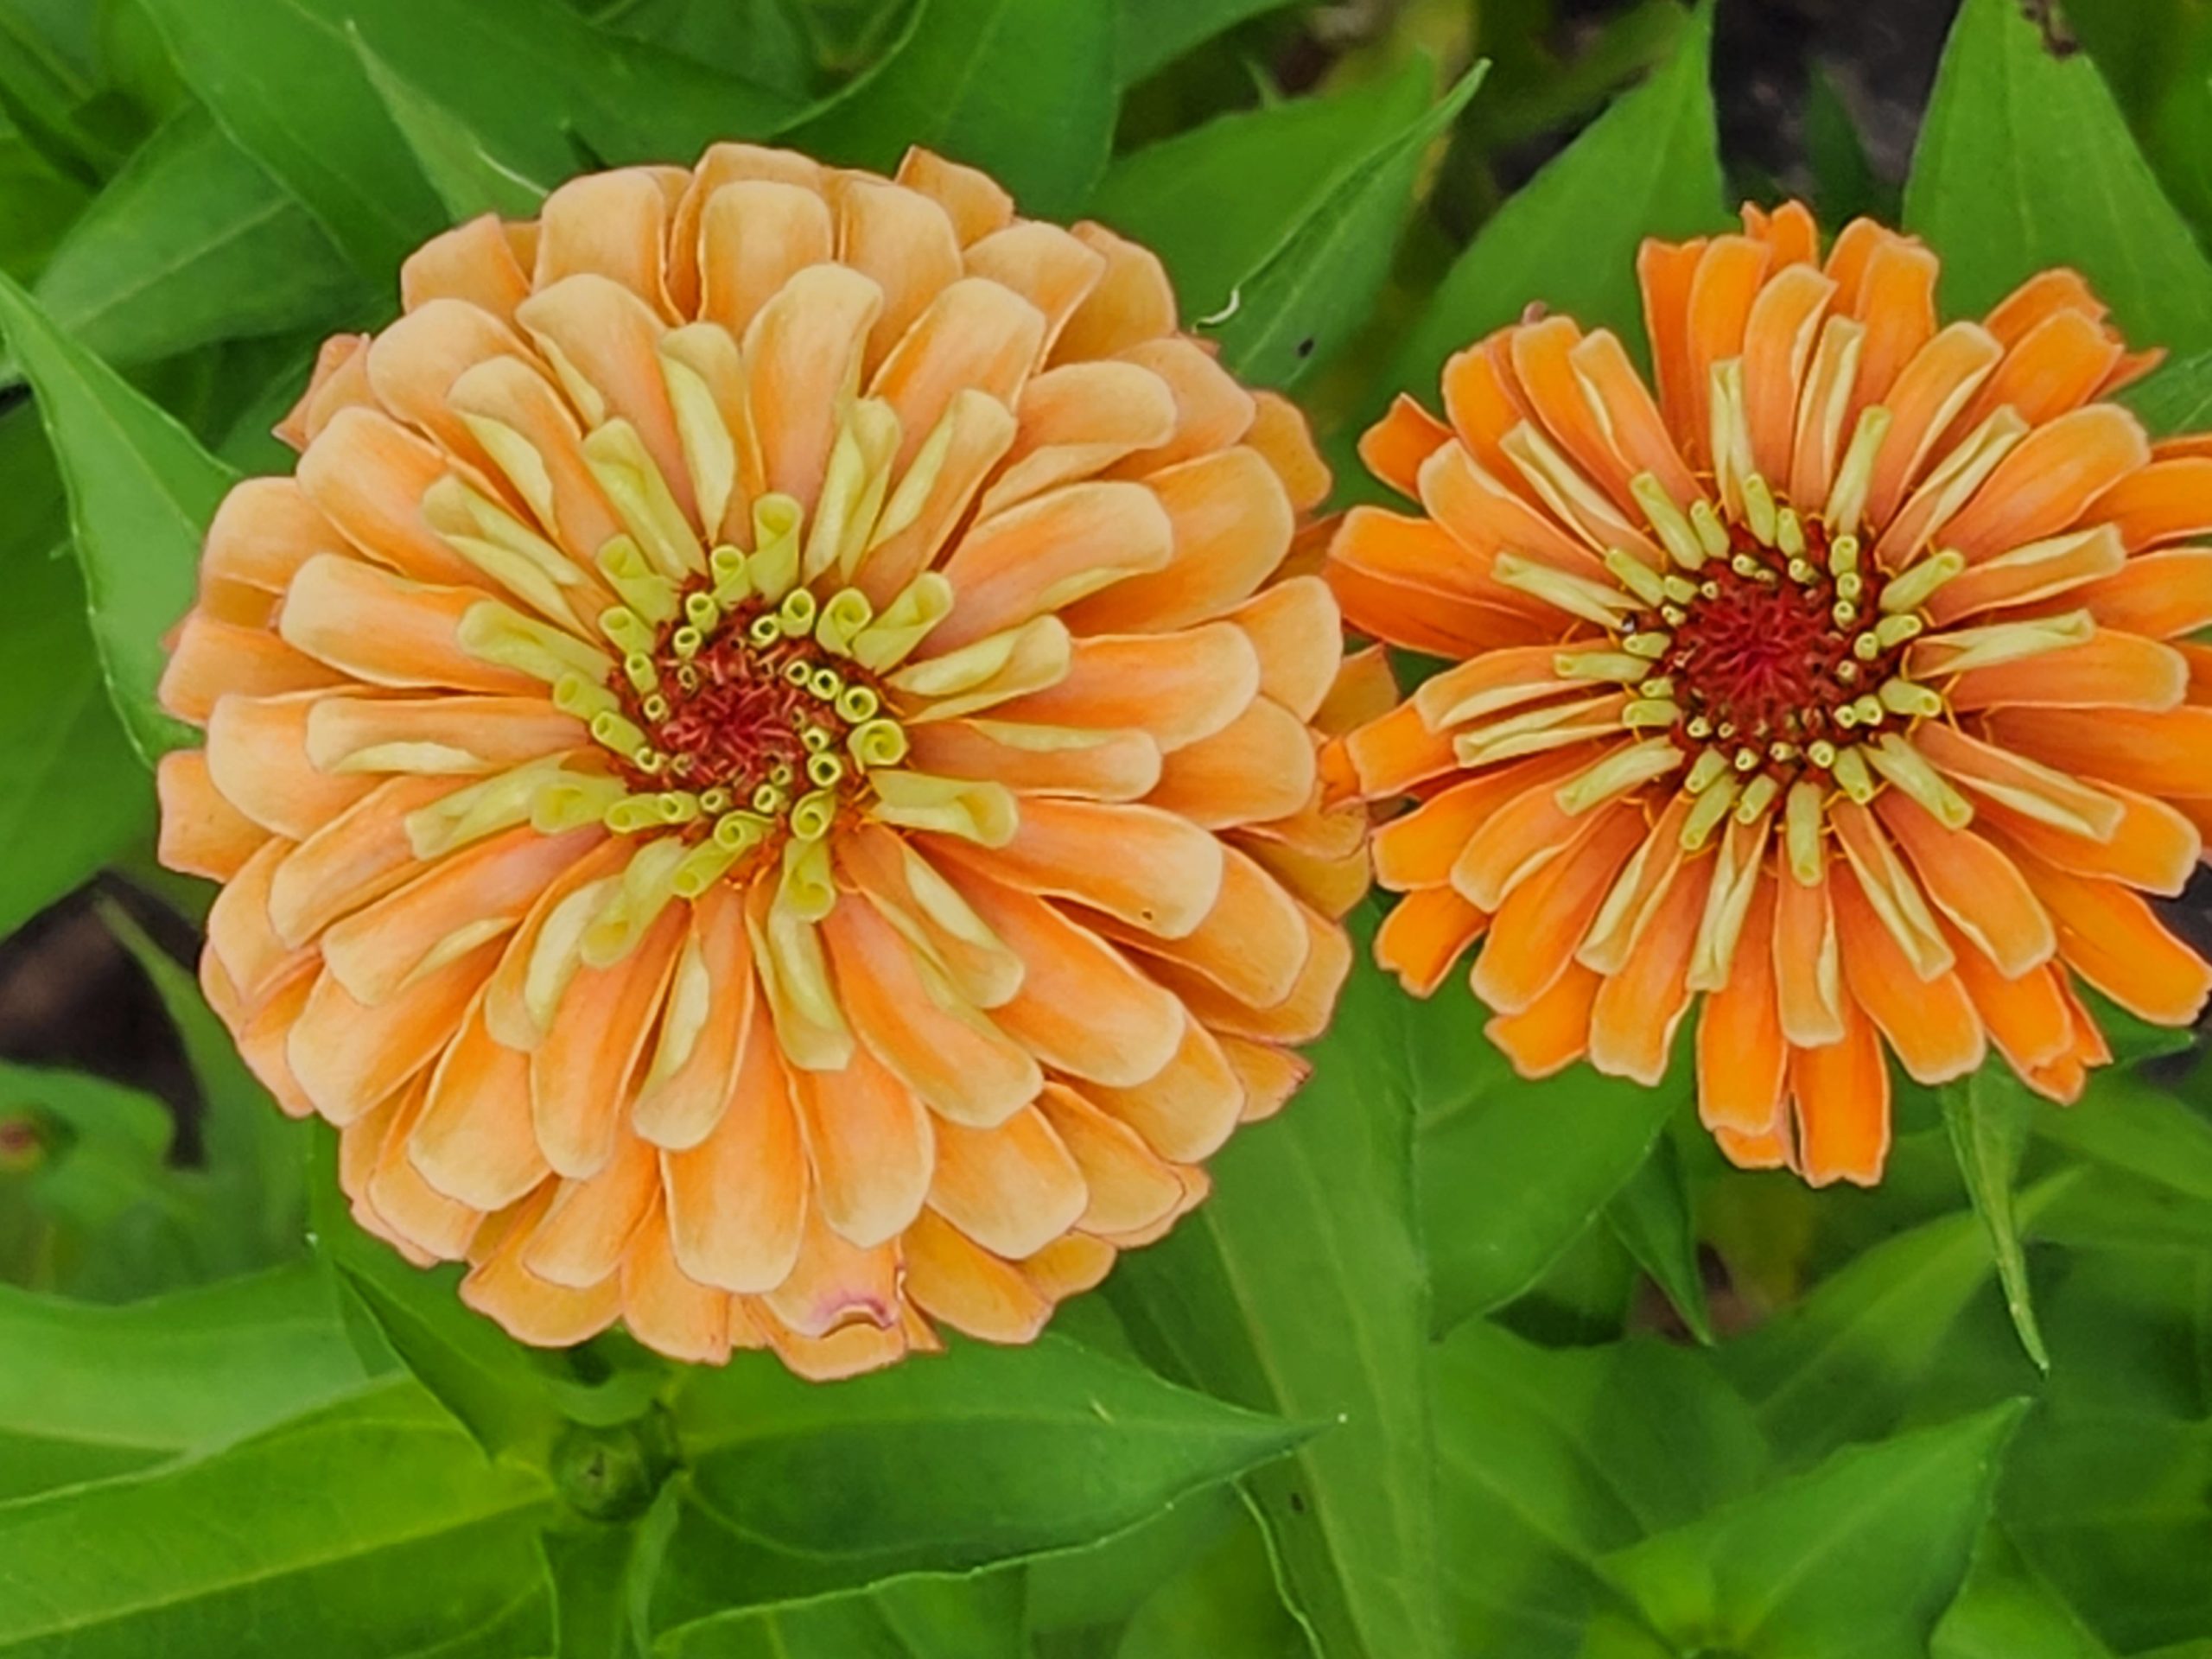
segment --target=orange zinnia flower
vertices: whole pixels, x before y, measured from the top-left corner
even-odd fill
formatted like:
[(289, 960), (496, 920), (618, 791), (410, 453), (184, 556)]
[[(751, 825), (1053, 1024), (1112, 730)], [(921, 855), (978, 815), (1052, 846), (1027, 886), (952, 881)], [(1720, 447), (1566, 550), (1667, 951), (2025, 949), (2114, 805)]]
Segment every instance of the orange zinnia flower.
[(1471, 988), (1497, 1014), (1486, 1030), (1525, 1074), (1545, 1075), (1585, 1055), (1601, 1071), (1656, 1084), (1693, 999), (1701, 1116), (1737, 1163), (1872, 1183), (1890, 1139), (1885, 1043), (1910, 1076), (1932, 1084), (1974, 1071), (1992, 1045), (2034, 1089), (2070, 1101), (2108, 1051), (2075, 992), (2077, 977), (2148, 1020), (2186, 1023), (2206, 1000), (2207, 966), (2164, 930), (2138, 892), (2178, 893), (2212, 822), (2212, 651), (2175, 641), (2212, 621), (2212, 550), (2173, 545), (2212, 530), (2212, 446), (2199, 439), (2152, 445), (2127, 411), (2096, 400), (2142, 373), (2078, 276), (2039, 275), (1979, 321), (1937, 325), (1934, 255), (1866, 220), (1848, 226), (1822, 264), (1808, 212), (1745, 213), (1746, 234), (1644, 247), (1639, 267), (1659, 385), (1655, 402), (1615, 336), (1550, 317), (1506, 328), (1452, 359), (1442, 381), (1447, 425), (1403, 398), (1362, 444), (1369, 465), (1426, 512), (1353, 512), (1331, 545), (1330, 577), (1352, 626), (1454, 664), (1329, 756), (1341, 789), (1420, 804), (1376, 835), (1377, 878), (1404, 894), (1377, 938), (1381, 961), (1427, 995), (1478, 938)]
[(645, 1343), (687, 1359), (765, 1344), (806, 1375), (842, 1375), (935, 1345), (931, 1322), (1014, 1342), (1204, 1196), (1205, 1157), (1292, 1092), (1350, 960), (1339, 917), (1364, 887), (1363, 810), (1319, 807), (1316, 728), (1341, 658), (1337, 607), (1319, 576), (1283, 577), (1298, 517), (1328, 486), (1301, 419), (1280, 398), (1249, 393), (1185, 337), (1158, 260), (1102, 228), (1025, 222), (983, 175), (917, 152), (893, 180), (731, 145), (683, 169), (616, 170), (558, 188), (533, 224), (480, 219), (433, 240), (404, 268), (404, 315), (378, 336), (334, 340), (286, 433), (302, 450), (296, 475), (242, 483), (218, 512), (162, 695), (207, 741), (162, 764), (164, 859), (226, 883), (208, 918), (207, 992), (279, 1102), (341, 1126), (343, 1179), (359, 1221), (416, 1260), (466, 1258), (465, 1299), (526, 1342), (571, 1344), (620, 1319)]

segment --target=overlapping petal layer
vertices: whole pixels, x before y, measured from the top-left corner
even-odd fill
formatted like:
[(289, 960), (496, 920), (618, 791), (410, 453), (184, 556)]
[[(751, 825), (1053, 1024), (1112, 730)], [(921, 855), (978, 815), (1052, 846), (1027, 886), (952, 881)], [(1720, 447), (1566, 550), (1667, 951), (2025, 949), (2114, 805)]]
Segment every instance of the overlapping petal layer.
[(917, 151), (891, 180), (750, 146), (721, 146), (691, 169), (618, 170), (563, 186), (534, 223), (471, 222), (426, 245), (403, 271), (404, 316), (377, 337), (334, 340), (283, 434), (302, 451), (296, 475), (241, 484), (210, 528), (199, 603), (179, 631), (162, 698), (207, 740), (162, 765), (164, 859), (220, 881), (203, 969), (210, 997), (283, 1105), (339, 1124), (354, 1214), (415, 1261), (466, 1258), (465, 1299), (527, 1342), (570, 1344), (620, 1319), (643, 1342), (691, 1360), (766, 1345), (807, 1376), (843, 1375), (935, 1345), (934, 1324), (1016, 1342), (1205, 1195), (1205, 1160), (1236, 1127), (1284, 1103), (1349, 963), (1339, 918), (1365, 886), (1364, 809), (1322, 804), (1319, 735), (1373, 708), (1375, 662), (1346, 677), (1330, 588), (1283, 566), (1328, 477), (1289, 405), (1241, 388), (1176, 323), (1158, 261), (1100, 226), (1029, 223), (984, 176)]
[(1324, 756), (1334, 796), (1414, 804), (1376, 833), (1377, 877), (1403, 894), (1377, 939), (1381, 961), (1425, 995), (1481, 940), (1471, 979), (1495, 1040), (1532, 1076), (1585, 1058), (1605, 1071), (1656, 1082), (1694, 1006), (1702, 1117), (1736, 1162), (1793, 1167), (1812, 1181), (1878, 1179), (1890, 1135), (1887, 1052), (1923, 1083), (1961, 1076), (1994, 1049), (2037, 1090), (2070, 1101), (2108, 1052), (2075, 989), (2084, 982), (2145, 1020), (2185, 1024), (2202, 1007), (2212, 976), (2140, 896), (2180, 891), (2212, 820), (2212, 654), (2183, 638), (2212, 620), (2211, 471), (2198, 439), (2154, 444), (2108, 396), (2156, 360), (2130, 354), (2079, 277), (2038, 276), (1979, 321), (1939, 323), (1932, 253), (1866, 220), (1845, 228), (1823, 261), (1810, 214), (1745, 213), (1745, 233), (1644, 248), (1639, 266), (1657, 387), (1649, 391), (1617, 337), (1551, 316), (1504, 329), (1454, 357), (1442, 378), (1443, 419), (1402, 398), (1362, 443), (1368, 465), (1421, 512), (1355, 509), (1331, 543), (1327, 574), (1353, 628), (1454, 664)]

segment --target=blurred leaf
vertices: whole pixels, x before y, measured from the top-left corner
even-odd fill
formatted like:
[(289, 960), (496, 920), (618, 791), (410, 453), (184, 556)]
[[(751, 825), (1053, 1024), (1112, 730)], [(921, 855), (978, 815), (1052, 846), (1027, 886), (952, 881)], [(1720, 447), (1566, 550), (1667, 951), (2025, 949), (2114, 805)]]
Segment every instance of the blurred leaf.
[(1425, 61), (1414, 61), (1390, 79), (1330, 96), (1294, 99), (1233, 114), (1116, 160), (1090, 203), (1089, 213), (1160, 255), (1174, 283), (1185, 318), (1212, 316), (1316, 213), (1337, 186), (1387, 140), (1421, 119), (1428, 108), (1434, 72)]
[(1132, 86), (1198, 45), (1250, 17), (1286, 8), (1298, 0), (1117, 0), (1115, 65), (1121, 86)]
[(1454, 1599), (1453, 1653), (1512, 1655), (1513, 1659), (1573, 1659), (1582, 1632), (1600, 1609), (1623, 1607), (1599, 1558), (1750, 1492), (1764, 1472), (1769, 1455), (1746, 1406), (1699, 1356), (1646, 1338), (1576, 1350), (1541, 1350), (1484, 1320), (1471, 1320), (1448, 1337), (1435, 1353), (1440, 1486), (1447, 1579)]
[(416, 1268), (387, 1244), (362, 1232), (349, 1213), (338, 1179), (336, 1133), (318, 1123), (312, 1132), (308, 1192), (315, 1244), (391, 1352), (490, 1454), (513, 1451), (542, 1459), (547, 1454), (563, 1423), (545, 1380), (550, 1362), (509, 1338), (494, 1323), (467, 1307), (459, 1298), (460, 1266)]
[(2126, 1071), (2109, 1069), (2097, 1072), (2081, 1102), (2070, 1108), (2037, 1111), (2031, 1125), (2044, 1137), (2084, 1158), (2142, 1177), (2202, 1203), (2212, 1199), (2212, 1122), (2188, 1109), (2167, 1091)]
[(184, 430), (93, 356), (62, 334), (20, 288), (0, 276), (0, 328), (32, 384), (43, 422), (69, 490), (75, 549), (84, 571), (92, 622), (111, 696), (135, 746), (149, 760), (191, 739), (189, 730), (159, 710), (154, 692), (165, 663), (162, 638), (192, 602), (201, 534), (233, 476)]
[[(8, 596), (0, 623), (0, 774), (8, 783), (0, 798), (0, 936), (5, 936), (48, 904), (80, 885), (148, 832), (153, 821), (153, 791), (107, 699), (85, 614), (83, 581), (61, 549), (10, 558), (4, 566)], [(0, 466), (0, 476), (13, 488), (16, 476)]]
[[(1501, 1306), (1528, 1289), (1601, 1213), (1642, 1166), (1665, 1121), (1688, 1101), (1693, 1085), (1690, 1066), (1678, 1062), (1656, 1090), (1577, 1065), (1548, 1080), (1522, 1080), (1483, 1037), (1471, 1007), (1459, 1003), (1457, 1043), (1465, 1053), (1452, 1086), (1425, 1092), (1418, 1166), (1437, 1329), (1446, 1330), (1467, 1317)], [(1440, 998), (1447, 1003), (1459, 995), (1453, 987)]]
[(8, 203), (8, 211), (0, 217), (0, 272), (23, 282), (34, 278), (92, 195), (87, 187), (54, 169), (32, 145), (0, 118), (0, 200)]
[(1114, 85), (1099, 69), (1113, 52), (1115, 15), (1111, 0), (916, 0), (916, 12), (887, 57), (850, 88), (778, 136), (778, 141), (834, 162), (890, 170), (910, 145), (921, 145), (986, 170), (1014, 194), (1025, 213), (1045, 218), (1070, 218), (1077, 213), (1107, 164), (1116, 108)]
[(1611, 327), (1639, 352), (1644, 341), (1635, 252), (1646, 236), (1676, 237), (1707, 232), (1720, 222), (1724, 188), (1708, 78), (1712, 29), (1709, 0), (1683, 31), (1674, 55), (1638, 88), (1623, 97), (1491, 217), (1439, 285), (1424, 315), (1398, 354), (1383, 392), (1404, 390), (1431, 399), (1442, 364), (1452, 353), (1517, 319), (1532, 301), (1573, 317), (1586, 328)]
[(2202, 429), (2212, 423), (2212, 352), (2167, 362), (2148, 377), (2119, 393), (2118, 400), (2133, 409), (2153, 438)]
[(1238, 1134), (1213, 1162), (1213, 1197), (1162, 1243), (1123, 1259), (1107, 1291), (1145, 1351), (1194, 1385), (1249, 1407), (1335, 1425), (1291, 1462), (1249, 1481), (1295, 1605), (1327, 1652), (1373, 1652), (1414, 1659), (1442, 1653), (1428, 1405), (1424, 1363), (1431, 1321), (1412, 1216), (1412, 1135), (1434, 1071), (1447, 1077), (1466, 1052), (1465, 1014), (1411, 1001), (1368, 962), (1365, 926), (1354, 934), (1357, 957), (1330, 1030), (1311, 1050), (1313, 1077), (1279, 1119)]
[(326, 324), (360, 296), (359, 282), (311, 217), (199, 110), (178, 115), (137, 150), (58, 246), (34, 291), (52, 321), (85, 349), (114, 364), (127, 365), (163, 358), (212, 341)]
[(1744, 1654), (1853, 1655), (1858, 1659), (1926, 1659), (1929, 1634), (1961, 1581), (1988, 1510), (2003, 1451), (2025, 1407), (2017, 1401), (1963, 1420), (1835, 1453), (1820, 1466), (1609, 1558), (1605, 1569), (1638, 1605), (1649, 1624), (1688, 1652), (1727, 1649)]
[(2152, 164), (2175, 203), (2196, 226), (2201, 239), (2212, 227), (2212, 13), (2198, 0), (2067, 0), (2063, 18), (2088, 49), (2113, 89)]
[(91, 188), (121, 162), (130, 146), (113, 105), (102, 105), (96, 77), (95, 43), (89, 28), (92, 8), (73, 0), (0, 0), (0, 115), (18, 128), (54, 169)]
[(349, 24), (348, 35), (368, 79), (450, 217), (458, 224), (487, 212), (510, 218), (534, 218), (558, 175), (541, 181), (527, 177), (493, 156), (463, 120), (411, 85), (366, 45), (357, 29)]
[(1986, 1230), (2008, 1311), (2024, 1351), (2040, 1370), (2049, 1371), (2050, 1360), (2037, 1322), (2025, 1260), (2014, 1214), (2012, 1189), (2028, 1137), (2031, 1118), (2044, 1103), (2027, 1091), (2009, 1068), (1993, 1061), (1966, 1078), (1941, 1090), (1945, 1122), (1967, 1192)]
[(916, 1576), (892, 1579), (863, 1593), (832, 1597), (791, 1605), (720, 1616), (678, 1627), (655, 1643), (654, 1659), (1027, 1659), (1022, 1632), (1022, 1581), (1018, 1571), (1002, 1571), (967, 1578)]
[(2012, 1460), (2001, 1501), (2005, 1524), (2025, 1557), (2113, 1647), (2125, 1653), (2204, 1635), (2212, 1626), (2212, 1422), (2113, 1412), (2072, 1416), (2023, 1439)]
[(1386, 280), (1431, 145), (1448, 130), (1481, 85), (1485, 66), (1478, 64), (1431, 109), (1373, 148), (1337, 181), (1289, 232), (1276, 251), (1241, 284), (1233, 312), (1209, 332), (1220, 341), (1224, 364), (1250, 382), (1287, 387), (1329, 359), (1355, 334)]
[(1552, 134), (1607, 98), (1622, 82), (1670, 57), (1693, 15), (1679, 0), (1630, 0), (1608, 17), (1580, 19), (1570, 35), (1572, 54), (1563, 58), (1548, 50), (1545, 41), (1556, 35), (1549, 0), (1500, 6), (1494, 0), (1480, 8), (1478, 51), (1496, 58), (1495, 82), (1476, 118), (1486, 149), (1491, 151)]
[[(1802, 1304), (1716, 1351), (1724, 1370), (1752, 1402), (1771, 1443), (1796, 1460), (1808, 1459), (1849, 1440), (1881, 1434), (1895, 1425), (1967, 1304), (1991, 1274), (1986, 1233), (1974, 1216), (1961, 1211), (1876, 1244), (1821, 1284)], [(2016, 1221), (2026, 1229), (2078, 1179), (2080, 1172), (2063, 1172), (2029, 1188), (2017, 1201)]]
[(220, 1190), (218, 1200), (203, 1206), (232, 1247), (228, 1253), (242, 1265), (299, 1255), (305, 1249), (306, 1192), (304, 1175), (305, 1125), (285, 1117), (244, 1062), (229, 1032), (208, 1005), (194, 975), (175, 963), (118, 904), (103, 899), (101, 917), (146, 974), (175, 1028), (202, 1098), (198, 1128), (206, 1179)]
[(0, 1144), (6, 1147), (0, 1181), (0, 1273), (22, 1284), (99, 1300), (118, 1300), (176, 1285), (193, 1269), (185, 1239), (186, 1202), (180, 1189), (188, 1180), (167, 1167), (173, 1124), (167, 1109), (147, 1095), (85, 1073), (0, 1063)]
[(1854, 218), (1866, 214), (1893, 223), (1897, 214), (1897, 193), (1877, 176), (1866, 153), (1852, 111), (1827, 69), (1814, 67), (1803, 108), (1808, 161), (1815, 180), (1815, 199), (1823, 222), (1839, 227)]
[(1116, 1659), (1302, 1659), (1308, 1650), (1300, 1627), (1280, 1598), (1262, 1529), (1249, 1520), (1171, 1576), (1136, 1611), (1116, 1649)]
[(1962, 1590), (1936, 1628), (1929, 1650), (1930, 1659), (2113, 1659), (2113, 1652), (2084, 1627), (2056, 1592), (2028, 1567), (2001, 1528), (1993, 1524), (1985, 1529)]
[(302, 1265), (113, 1308), (68, 1302), (0, 1287), (0, 1498), (115, 1474), (231, 1441), (356, 1388), (365, 1375), (336, 1319), (325, 1276)]
[(1948, 312), (1977, 315), (2037, 270), (2072, 265), (2090, 280), (2133, 341), (2196, 353), (2212, 344), (2212, 268), (2156, 181), (2093, 63), (2050, 51), (2042, 32), (2012, 0), (1965, 0), (1948, 44), (1917, 146), (1904, 203), (1906, 227), (1927, 238), (1943, 258), (1941, 296)]
[(949, 1358), (899, 1366), (829, 1389), (801, 1381), (764, 1357), (684, 1374), (672, 1405), (694, 1493), (656, 1592), (656, 1629), (664, 1630), (717, 1613), (864, 1586), (904, 1573), (963, 1571), (1096, 1541), (1149, 1517), (1172, 1501), (1280, 1456), (1306, 1436), (1306, 1429), (1191, 1393), (1050, 1335), (1026, 1350), (960, 1345)]
[(797, 17), (798, 0), (614, 0), (585, 8), (595, 22), (619, 34), (662, 47), (712, 67), (798, 99), (807, 95), (815, 77), (806, 36)]
[(1664, 1294), (1686, 1326), (1700, 1343), (1710, 1346), (1714, 1340), (1684, 1173), (1672, 1142), (1662, 1138), (1606, 1208), (1605, 1217), (1613, 1231)]
[(541, 1475), (488, 1463), (423, 1389), (403, 1379), (376, 1383), (228, 1449), (162, 1468), (0, 1505), (0, 1655), (143, 1659), (152, 1654), (238, 1655), (268, 1650), (265, 1638), (280, 1631), (284, 1650), (327, 1659), (379, 1659), (434, 1653), (445, 1659), (543, 1651), (547, 1622), (543, 1575), (533, 1535), (552, 1501)]

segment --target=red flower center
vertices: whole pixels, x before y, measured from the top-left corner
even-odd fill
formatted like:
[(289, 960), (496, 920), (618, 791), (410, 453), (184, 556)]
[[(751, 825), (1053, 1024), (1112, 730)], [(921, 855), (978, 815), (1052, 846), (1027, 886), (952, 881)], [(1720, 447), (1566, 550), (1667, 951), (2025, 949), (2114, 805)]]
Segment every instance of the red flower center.
[(1903, 645), (1868, 657), (1858, 644), (1878, 610), (1882, 578), (1870, 558), (1847, 576), (1831, 569), (1829, 537), (1817, 518), (1803, 523), (1805, 550), (1793, 559), (1762, 544), (1743, 525), (1732, 526), (1730, 558), (1712, 560), (1697, 574), (1698, 593), (1667, 618), (1673, 639), (1657, 670), (1673, 681), (1672, 696), (1682, 709), (1691, 738), (1732, 747), (1755, 744), (1801, 746), (1821, 739), (1847, 740), (1853, 717), (1836, 718), (1895, 672)]

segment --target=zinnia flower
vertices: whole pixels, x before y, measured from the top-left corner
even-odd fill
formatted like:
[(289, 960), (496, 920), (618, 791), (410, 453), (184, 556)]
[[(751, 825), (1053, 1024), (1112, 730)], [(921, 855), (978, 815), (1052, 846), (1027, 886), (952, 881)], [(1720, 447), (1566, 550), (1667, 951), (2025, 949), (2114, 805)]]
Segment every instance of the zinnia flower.
[(1338, 788), (1419, 804), (1376, 834), (1377, 879), (1403, 893), (1376, 942), (1382, 962), (1427, 995), (1478, 938), (1471, 988), (1496, 1014), (1485, 1029), (1524, 1074), (1545, 1075), (1585, 1056), (1600, 1071), (1656, 1084), (1693, 1001), (1701, 1117), (1738, 1164), (1793, 1166), (1811, 1181), (1878, 1179), (1890, 1135), (1886, 1046), (1912, 1077), (1933, 1084), (1974, 1071), (1993, 1046), (2033, 1089), (2066, 1102), (2109, 1052), (2076, 992), (2082, 982), (2150, 1021), (2184, 1024), (2205, 1002), (2209, 972), (2138, 893), (2180, 892), (2212, 819), (2212, 652), (2179, 639), (2212, 621), (2212, 551), (2178, 544), (2212, 531), (2212, 442), (2149, 443), (2132, 415), (2101, 399), (2157, 361), (2129, 353), (2079, 276), (2038, 275), (1979, 321), (1938, 327), (1934, 255), (1867, 220), (1848, 226), (1822, 263), (1810, 214), (1794, 204), (1711, 240), (1647, 245), (1638, 263), (1658, 386), (1655, 401), (1616, 336), (1549, 316), (1504, 329), (1453, 358), (1442, 379), (1446, 424), (1403, 398), (1363, 442), (1370, 467), (1425, 511), (1355, 510), (1331, 545), (1329, 576), (1353, 626), (1452, 664), (1329, 757)]
[(1319, 806), (1316, 724), (1342, 658), (1337, 607), (1319, 576), (1282, 577), (1299, 517), (1329, 481), (1294, 410), (1242, 388), (1177, 327), (1160, 263), (1103, 228), (1027, 222), (982, 175), (916, 152), (893, 181), (753, 147), (723, 146), (696, 168), (615, 170), (561, 187), (532, 224), (477, 219), (430, 242), (403, 270), (404, 316), (378, 336), (334, 339), (285, 433), (302, 450), (295, 475), (241, 483), (208, 531), (199, 604), (180, 628), (162, 695), (207, 741), (162, 766), (165, 860), (226, 883), (208, 918), (207, 993), (278, 1101), (341, 1126), (343, 1179), (359, 1221), (416, 1261), (466, 1258), (465, 1300), (529, 1343), (572, 1344), (617, 1320), (662, 1351), (702, 1360), (764, 1344), (809, 1376), (842, 1375), (936, 1345), (931, 1322), (1015, 1342), (1205, 1195), (1204, 1159), (1292, 1092), (1350, 960), (1339, 917), (1364, 887), (1363, 810)]

